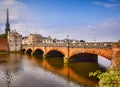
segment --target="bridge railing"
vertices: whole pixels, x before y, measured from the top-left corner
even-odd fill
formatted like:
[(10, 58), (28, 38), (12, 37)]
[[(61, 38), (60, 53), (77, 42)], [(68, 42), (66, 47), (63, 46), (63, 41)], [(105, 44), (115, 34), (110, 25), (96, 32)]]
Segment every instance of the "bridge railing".
[(70, 43), (70, 47), (78, 47), (81, 48), (79, 47), (84, 48), (112, 48), (112, 42), (95, 42), (97, 43), (90, 42), (92, 43), (88, 42), (90, 43), (81, 43), (75, 44), (77, 43), (71, 44)]
[(47, 44), (49, 43), (43, 44), (43, 43), (31, 45), (22, 45), (24, 46), (28, 46), (26, 47), (31, 46), (29, 47), (34, 46), (32, 47), (36, 46), (40, 47), (38, 46), (47, 47), (63, 47), (76, 48), (112, 48), (112, 46), (113, 42), (82, 42), (80, 43), (55, 43)]

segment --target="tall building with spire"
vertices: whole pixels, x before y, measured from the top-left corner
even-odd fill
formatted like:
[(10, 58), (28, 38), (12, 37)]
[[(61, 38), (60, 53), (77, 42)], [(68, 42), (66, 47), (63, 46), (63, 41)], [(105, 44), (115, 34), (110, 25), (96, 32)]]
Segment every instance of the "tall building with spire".
[(7, 13), (6, 22), (5, 35), (6, 33), (8, 46), (9, 51), (21, 51), (22, 43), (22, 35), (18, 33), (17, 33), (16, 29), (11, 31), (10, 30), (9, 16), (9, 12), (7, 8)]
[(8, 35), (8, 32), (10, 32), (10, 28), (9, 19), (9, 12), (7, 8), (7, 11), (6, 22), (5, 34)]

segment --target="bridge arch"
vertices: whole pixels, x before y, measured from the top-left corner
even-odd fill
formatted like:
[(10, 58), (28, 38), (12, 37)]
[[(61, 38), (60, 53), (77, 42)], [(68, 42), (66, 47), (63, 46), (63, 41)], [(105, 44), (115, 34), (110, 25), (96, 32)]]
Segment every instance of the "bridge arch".
[(46, 53), (47, 57), (62, 57), (63, 58), (65, 56), (64, 53), (58, 50), (51, 50)]
[(24, 53), (26, 52), (26, 49), (23, 49), (21, 50), (23, 54)]
[(34, 50), (33, 55), (43, 55), (44, 52), (40, 49), (38, 48), (39, 49), (35, 49), (35, 52)]
[(75, 55), (77, 54), (88, 53), (86, 54), (91, 54), (104, 57), (105, 58), (109, 60), (113, 59), (112, 58), (112, 50), (108, 49), (101, 49), (97, 48), (99, 49), (83, 49), (77, 50), (73, 49), (72, 51), (72, 48), (70, 54), (69, 58), (70, 58)]
[(27, 54), (31, 55), (32, 53), (32, 49), (27, 49), (26, 54)]
[(85, 53), (87, 52), (83, 53), (79, 53), (72, 55), (69, 59), (70, 62), (98, 62), (98, 61), (97, 57), (98, 59), (98, 55), (90, 53)]
[(94, 55), (101, 56), (109, 60), (111, 60), (111, 56), (110, 55), (106, 55), (102, 53), (98, 53), (86, 52), (78, 52), (80, 53), (75, 53), (70, 56), (69, 58), (71, 58), (75, 55), (80, 54), (90, 54)]

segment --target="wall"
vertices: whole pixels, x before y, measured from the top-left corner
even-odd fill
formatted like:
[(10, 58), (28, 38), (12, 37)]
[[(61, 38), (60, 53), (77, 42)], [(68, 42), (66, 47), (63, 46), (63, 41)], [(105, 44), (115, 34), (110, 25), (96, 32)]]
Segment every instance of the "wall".
[(6, 38), (1, 38), (0, 36), (0, 51), (8, 51), (7, 40)]

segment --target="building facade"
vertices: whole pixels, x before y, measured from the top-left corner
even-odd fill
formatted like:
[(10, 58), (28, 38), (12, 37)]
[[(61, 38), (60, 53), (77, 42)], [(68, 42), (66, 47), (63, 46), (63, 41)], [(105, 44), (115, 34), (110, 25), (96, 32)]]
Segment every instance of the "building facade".
[(42, 42), (44, 44), (49, 44), (53, 43), (53, 38), (52, 40), (51, 36), (47, 36), (49, 37), (43, 37)]
[(16, 32), (16, 30), (14, 30), (8, 33), (8, 39), (9, 47), (9, 51), (21, 51), (22, 45), (22, 35)]
[(16, 29), (11, 31), (10, 30), (9, 16), (9, 13), (7, 8), (7, 13), (6, 22), (5, 35), (6, 33), (8, 47), (8, 51), (21, 51), (22, 47), (22, 35), (16, 32)]
[(22, 45), (27, 45), (28, 43), (28, 37), (26, 36), (27, 37), (23, 37), (22, 40)]
[[(42, 37), (43, 39), (42, 35), (38, 34), (34, 34), (30, 33), (32, 34), (28, 35), (28, 45), (32, 45), (42, 43)], [(25, 39), (24, 38), (24, 40), (25, 40)]]

